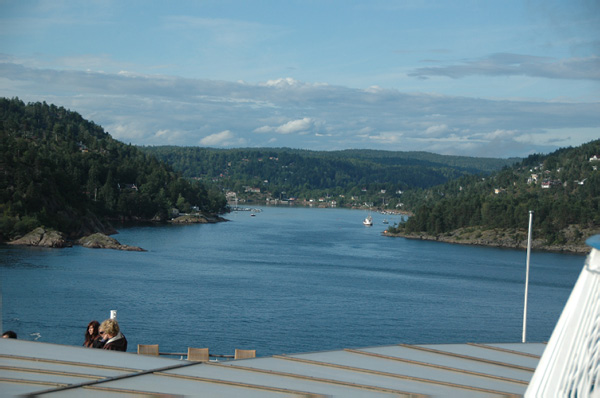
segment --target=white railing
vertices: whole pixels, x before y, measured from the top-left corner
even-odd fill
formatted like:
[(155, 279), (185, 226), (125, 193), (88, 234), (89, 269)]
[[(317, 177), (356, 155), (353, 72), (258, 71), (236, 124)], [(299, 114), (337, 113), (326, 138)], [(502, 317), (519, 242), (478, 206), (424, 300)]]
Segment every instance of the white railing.
[(600, 234), (589, 239), (587, 243), (593, 248), (587, 258), (584, 266), (547, 345), (525, 394), (525, 398), (562, 398), (600, 398)]

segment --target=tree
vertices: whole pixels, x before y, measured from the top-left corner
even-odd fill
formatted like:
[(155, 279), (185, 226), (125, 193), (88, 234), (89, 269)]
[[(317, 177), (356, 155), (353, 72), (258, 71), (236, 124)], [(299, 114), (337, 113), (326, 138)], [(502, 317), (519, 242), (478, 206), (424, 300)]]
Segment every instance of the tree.
[(224, 201), (209, 198), (205, 187), (200, 184), (193, 184), (176, 173), (166, 164), (130, 145), (126, 145), (112, 139), (100, 126), (85, 120), (77, 113), (43, 103), (25, 104), (19, 100), (0, 99), (0, 136), (2, 140), (3, 171), (0, 175), (0, 196), (2, 200), (2, 239), (10, 239), (22, 233), (28, 227), (42, 223), (47, 227), (61, 230), (74, 237), (92, 227), (102, 225), (95, 220), (100, 216), (109, 219), (154, 219), (156, 214), (163, 218), (180, 194), (189, 202), (193, 200), (204, 204), (204, 210), (212, 214), (225, 211)]

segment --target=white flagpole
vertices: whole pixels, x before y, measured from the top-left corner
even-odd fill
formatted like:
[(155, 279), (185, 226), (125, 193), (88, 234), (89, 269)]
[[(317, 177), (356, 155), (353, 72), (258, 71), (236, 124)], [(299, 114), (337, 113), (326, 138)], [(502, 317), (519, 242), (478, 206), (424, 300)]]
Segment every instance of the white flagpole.
[(522, 343), (526, 343), (526, 332), (527, 310), (528, 288), (529, 278), (530, 258), (531, 246), (532, 224), (533, 211), (529, 210), (529, 218), (528, 237), (527, 248), (526, 271), (525, 289), (524, 300), (523, 328), (522, 337)]

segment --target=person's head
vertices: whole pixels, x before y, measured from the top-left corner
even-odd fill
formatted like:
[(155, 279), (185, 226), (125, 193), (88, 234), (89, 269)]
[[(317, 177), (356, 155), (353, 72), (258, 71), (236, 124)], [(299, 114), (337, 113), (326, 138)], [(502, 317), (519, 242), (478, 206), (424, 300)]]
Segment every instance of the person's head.
[(99, 327), (100, 325), (98, 321), (94, 320), (93, 320), (88, 324), (86, 332), (88, 336), (94, 337), (98, 335), (99, 333)]
[(120, 329), (118, 323), (115, 319), (108, 319), (104, 321), (103, 321), (101, 325), (100, 324), (99, 332), (103, 338), (112, 338), (116, 336), (120, 331)]
[(17, 334), (14, 331), (10, 330), (8, 331), (7, 331), (2, 334), (2, 338), (12, 338), (16, 339), (17, 338)]

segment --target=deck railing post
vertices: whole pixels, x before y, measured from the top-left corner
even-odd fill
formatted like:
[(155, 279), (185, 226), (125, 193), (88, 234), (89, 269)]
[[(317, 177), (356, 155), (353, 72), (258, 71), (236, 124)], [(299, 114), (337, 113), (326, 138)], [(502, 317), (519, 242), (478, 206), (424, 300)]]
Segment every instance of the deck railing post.
[(525, 289), (524, 298), (523, 330), (522, 333), (522, 343), (526, 343), (526, 332), (527, 310), (528, 291), (529, 275), (530, 261), (531, 243), (532, 227), (532, 223), (533, 211), (529, 210), (529, 215), (528, 237), (527, 246), (526, 271)]

